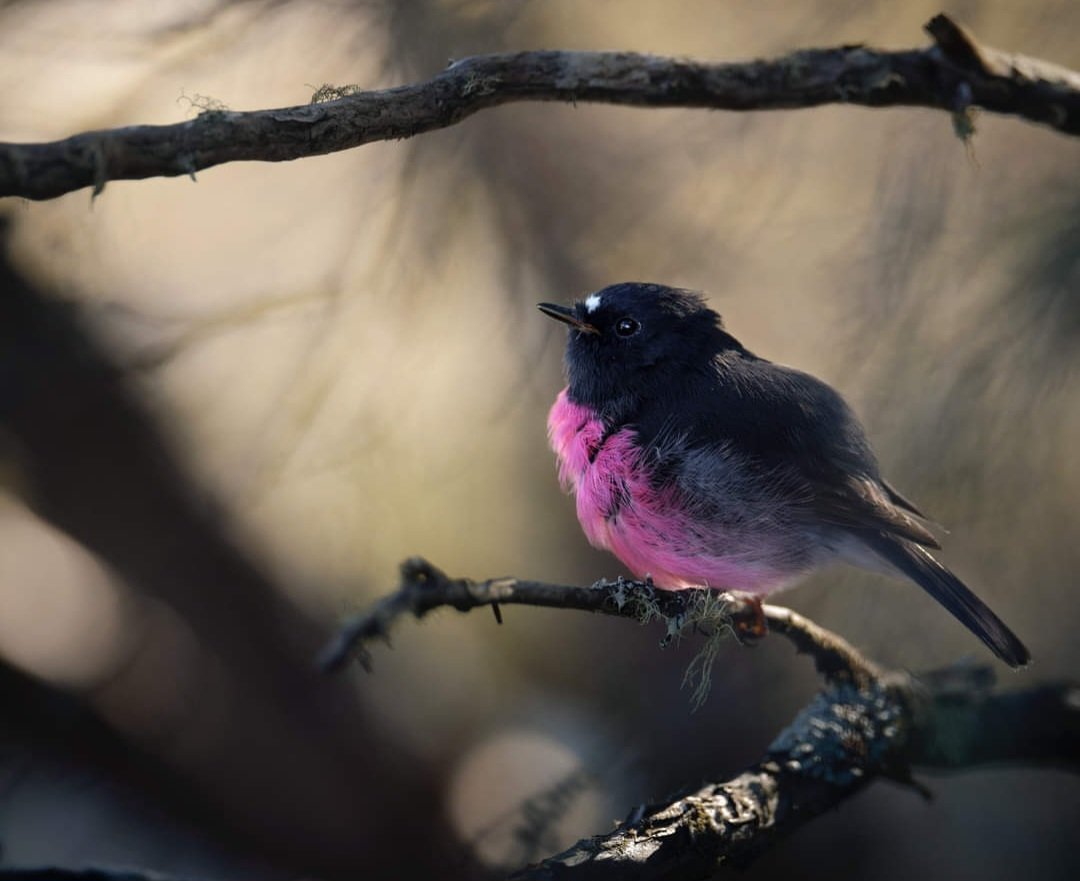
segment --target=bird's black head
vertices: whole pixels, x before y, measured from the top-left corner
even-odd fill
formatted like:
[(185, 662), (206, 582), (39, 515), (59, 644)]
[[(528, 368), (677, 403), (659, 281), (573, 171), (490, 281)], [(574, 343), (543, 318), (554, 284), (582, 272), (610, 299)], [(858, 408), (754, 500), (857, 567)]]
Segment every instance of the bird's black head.
[(709, 373), (716, 356), (724, 350), (744, 351), (738, 342), (723, 330), (720, 316), (695, 292), (655, 284), (619, 283), (593, 293), (569, 307), (539, 303), (540, 311), (570, 326), (566, 358), (570, 399), (588, 406), (606, 416), (629, 415), (640, 401), (673, 393), (686, 384)]

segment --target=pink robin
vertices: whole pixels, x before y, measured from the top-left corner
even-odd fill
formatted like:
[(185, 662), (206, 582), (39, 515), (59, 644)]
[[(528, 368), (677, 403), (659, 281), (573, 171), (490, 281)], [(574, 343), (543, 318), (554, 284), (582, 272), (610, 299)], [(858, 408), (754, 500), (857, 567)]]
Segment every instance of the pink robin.
[(578, 518), (591, 544), (612, 551), (637, 577), (650, 576), (658, 587), (669, 589), (708, 586), (763, 597), (792, 586), (824, 565), (837, 560), (906, 577), (922, 587), (1012, 668), (1030, 661), (1028, 649), (994, 613), (926, 549), (940, 546), (921, 522), (922, 513), (881, 477), (878, 463), (853, 412), (831, 387), (809, 375), (756, 357), (724, 330), (719, 316), (694, 293), (653, 284), (625, 283), (608, 287), (569, 307), (540, 303), (540, 310), (570, 327), (565, 359), (569, 382), (552, 407), (547, 425), (563, 485), (575, 494)]

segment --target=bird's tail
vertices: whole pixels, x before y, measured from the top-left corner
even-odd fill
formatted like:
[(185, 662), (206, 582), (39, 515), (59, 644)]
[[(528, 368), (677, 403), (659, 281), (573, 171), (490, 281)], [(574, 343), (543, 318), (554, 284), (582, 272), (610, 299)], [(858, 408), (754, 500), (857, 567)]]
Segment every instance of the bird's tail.
[(951, 572), (941, 564), (925, 549), (911, 542), (880, 533), (862, 537), (881, 558), (922, 587), (974, 634), (999, 658), (1013, 668), (1025, 666), (1030, 660), (1030, 653), (1022, 642), (998, 616)]

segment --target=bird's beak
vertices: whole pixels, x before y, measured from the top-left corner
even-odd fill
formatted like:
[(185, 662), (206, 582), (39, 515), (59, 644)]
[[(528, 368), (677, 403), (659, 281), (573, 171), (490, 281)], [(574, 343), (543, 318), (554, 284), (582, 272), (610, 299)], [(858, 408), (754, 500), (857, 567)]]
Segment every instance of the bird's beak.
[(540, 303), (537, 308), (547, 316), (564, 323), (581, 332), (592, 334), (599, 334), (599, 330), (595, 327), (578, 319), (572, 309), (563, 306), (547, 303)]

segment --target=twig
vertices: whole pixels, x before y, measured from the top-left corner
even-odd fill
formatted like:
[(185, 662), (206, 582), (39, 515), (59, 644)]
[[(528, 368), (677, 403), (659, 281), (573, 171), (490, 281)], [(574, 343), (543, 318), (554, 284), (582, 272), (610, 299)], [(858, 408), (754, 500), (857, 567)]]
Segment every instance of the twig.
[(763, 609), (770, 630), (781, 634), (791, 641), (799, 652), (809, 654), (814, 658), (818, 671), (830, 682), (849, 680), (861, 687), (886, 679), (888, 675), (839, 636), (793, 611), (784, 607), (765, 605)]
[(166, 126), (136, 126), (83, 133), (60, 141), (32, 144), (0, 143), (0, 195), (46, 200), (91, 185), (98, 194), (108, 181), (194, 174), (200, 170), (231, 161), (285, 161), (344, 150), (376, 141), (405, 138), (456, 124), (479, 110), (518, 101), (596, 102), (647, 107), (691, 107), (740, 111), (803, 108), (838, 103), (875, 107), (921, 106), (962, 114), (972, 105), (1046, 125), (1066, 134), (1080, 135), (1080, 74), (1050, 63), (984, 47), (949, 18), (939, 14), (926, 26), (936, 45), (921, 49), (888, 52), (859, 45), (796, 51), (776, 59), (726, 63), (708, 63), (624, 52), (539, 51), (475, 56), (458, 61), (429, 81), (376, 91), (325, 87), (316, 96), (332, 95), (334, 99), (297, 107), (245, 112), (209, 109), (193, 120)]
[(738, 776), (674, 796), (660, 804), (638, 806), (624, 823), (606, 835), (583, 839), (566, 851), (520, 871), (516, 881), (623, 879), (686, 879), (707, 877), (722, 865), (744, 865), (783, 836), (841, 802), (878, 777), (888, 777), (927, 792), (910, 777), (915, 766), (951, 771), (994, 762), (1048, 764), (1080, 771), (1080, 686), (1060, 683), (1007, 694), (994, 693), (990, 668), (962, 664), (919, 678), (880, 669), (840, 637), (788, 609), (766, 605), (759, 610), (750, 599), (709, 590), (659, 591), (646, 582), (604, 582), (585, 588), (506, 578), (478, 582), (451, 578), (423, 559), (413, 558), (402, 564), (400, 589), (348, 623), (320, 660), (325, 669), (339, 669), (353, 653), (365, 658), (369, 641), (387, 636), (393, 623), (406, 613), (419, 617), (444, 605), (464, 611), (487, 605), (530, 605), (584, 610), (639, 620), (664, 620), (670, 637), (703, 622), (715, 628), (750, 629), (761, 613), (770, 627), (813, 658), (827, 685), (775, 740), (760, 761)]
[[(707, 589), (676, 591), (656, 590), (650, 583), (624, 580), (600, 582), (588, 588), (509, 578), (480, 581), (450, 577), (425, 559), (413, 557), (400, 564), (401, 580), (398, 590), (347, 622), (317, 660), (320, 667), (328, 672), (340, 669), (353, 656), (367, 668), (371, 664), (367, 644), (376, 639), (386, 640), (395, 621), (406, 614), (420, 618), (439, 607), (449, 607), (465, 612), (481, 606), (524, 605), (588, 611), (641, 621), (662, 620), (666, 625), (669, 639), (701, 623), (713, 628), (737, 629), (750, 626), (760, 614), (757, 607), (749, 598)], [(813, 655), (820, 671), (830, 680), (846, 680), (862, 684), (881, 677), (880, 670), (843, 639), (788, 609), (767, 604), (759, 609), (769, 627), (792, 641), (799, 651)]]

